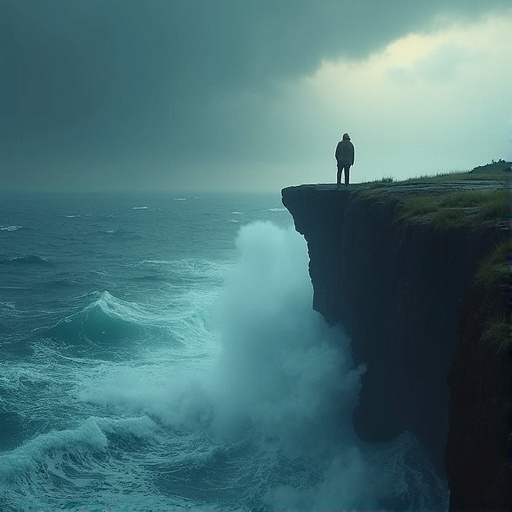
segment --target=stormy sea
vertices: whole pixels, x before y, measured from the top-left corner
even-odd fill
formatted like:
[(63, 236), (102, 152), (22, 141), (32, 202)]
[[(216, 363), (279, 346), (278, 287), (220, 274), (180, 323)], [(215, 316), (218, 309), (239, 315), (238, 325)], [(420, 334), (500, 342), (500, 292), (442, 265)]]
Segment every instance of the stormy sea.
[(375, 445), (361, 442), (352, 429), (352, 412), (357, 402), (364, 365), (353, 364), (350, 341), (340, 326), (328, 326), (312, 308), (312, 289), (308, 274), (307, 246), (276, 194), (35, 195), (1, 195), (0, 200), (0, 510), (147, 511), (181, 510), (220, 511), (444, 510), (447, 506), (447, 484), (433, 473), (418, 441), (407, 431), (390, 443)]

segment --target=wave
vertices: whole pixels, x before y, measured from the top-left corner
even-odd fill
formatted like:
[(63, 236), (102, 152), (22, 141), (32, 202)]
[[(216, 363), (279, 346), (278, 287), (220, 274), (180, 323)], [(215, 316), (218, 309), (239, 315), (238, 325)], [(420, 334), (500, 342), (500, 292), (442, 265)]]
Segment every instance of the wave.
[[(16, 308), (16, 304), (13, 302), (4, 302), (0, 301), (0, 330), (5, 336), (5, 334), (14, 332), (14, 327), (10, 325), (8, 327), (8, 320), (18, 317), (19, 313)], [(0, 346), (3, 341), (7, 341), (8, 337), (4, 337), (4, 339), (0, 341)], [(1, 404), (1, 397), (0, 402)]]
[(167, 333), (166, 324), (159, 315), (154, 314), (137, 304), (116, 298), (107, 291), (104, 291), (90, 304), (77, 313), (66, 317), (47, 330), (47, 336), (57, 338), (71, 344), (85, 340), (95, 343), (118, 343), (122, 341), (145, 338), (148, 334), (153, 336)]
[(9, 232), (16, 231), (23, 229), (23, 226), (15, 225), (12, 225), (8, 226), (0, 227), (0, 231), (5, 231)]
[[(26, 509), (36, 507), (62, 508), (63, 500), (67, 509), (89, 510), (92, 503), (105, 503), (104, 496), (112, 485), (112, 495), (123, 493), (115, 486), (116, 470), (125, 477), (136, 470), (128, 465), (117, 469), (111, 465), (114, 457), (119, 457), (124, 451), (126, 460), (126, 452), (142, 450), (151, 442), (158, 438), (158, 426), (150, 419), (146, 417), (119, 419), (102, 418), (93, 416), (83, 420), (77, 427), (52, 431), (39, 435), (15, 449), (0, 455), (0, 487), (2, 491), (1, 505), (15, 504), (17, 509)], [(140, 488), (143, 483), (134, 479), (134, 483)], [(110, 504), (120, 502), (117, 496)], [(103, 492), (103, 496), (97, 496), (100, 488)], [(148, 485), (147, 495), (151, 490)]]
[(131, 240), (143, 238), (139, 234), (123, 228), (118, 229), (101, 230), (97, 231), (97, 235), (111, 239), (120, 240)]
[(134, 283), (142, 283), (146, 286), (150, 283), (161, 292), (165, 290), (164, 295), (160, 294), (163, 300), (170, 300), (174, 302), (178, 302), (189, 294), (198, 291), (202, 292), (206, 296), (216, 292), (221, 288), (226, 270), (233, 264), (229, 262), (210, 260), (199, 258), (183, 258), (181, 259), (147, 259), (131, 265), (128, 280)]
[(32, 471), (38, 466), (45, 463), (46, 458), (53, 458), (56, 452), (78, 453), (104, 451), (108, 443), (106, 436), (92, 417), (84, 422), (81, 426), (74, 430), (53, 431), (38, 436), (12, 451), (0, 457), (0, 481), (4, 481), (21, 472)]
[(185, 358), (205, 351), (204, 344), (212, 337), (211, 328), (209, 324), (210, 306), (217, 292), (209, 286), (198, 290), (187, 288), (181, 293), (176, 294), (176, 289), (169, 294), (164, 290), (148, 298), (145, 304), (123, 300), (112, 295), (108, 291), (94, 292), (72, 300), (76, 303), (91, 302), (79, 311), (60, 319), (57, 323), (44, 329), (43, 337), (63, 342), (74, 355), (87, 353), (89, 357), (95, 357), (119, 360), (126, 356), (130, 360), (143, 354), (151, 359), (151, 353), (160, 349), (167, 350), (178, 350)]
[[(147, 297), (147, 302), (129, 302), (104, 291), (73, 298), (81, 309), (48, 329), (48, 335), (65, 340), (67, 344), (90, 340), (116, 354), (132, 340), (143, 339), (148, 348), (143, 357), (107, 361), (90, 358), (65, 358), (61, 343), (42, 339), (41, 356), (25, 373), (32, 379), (38, 370), (53, 385), (44, 396), (49, 405), (43, 408), (32, 389), (26, 410), (37, 401), (41, 416), (52, 417), (41, 428), (49, 431), (0, 456), (0, 488), (7, 489), (5, 503), (24, 508), (101, 508), (99, 504), (115, 509), (178, 510), (178, 503), (195, 510), (269, 510), (407, 509), (437, 509), (445, 488), (424, 463), (419, 443), (407, 434), (384, 447), (362, 443), (352, 430), (352, 410), (357, 401), (364, 367), (353, 364), (349, 339), (340, 328), (329, 327), (311, 307), (312, 289), (307, 270), (307, 251), (304, 240), (291, 228), (285, 231), (267, 222), (242, 227), (237, 242), (239, 258), (233, 265), (197, 259), (171, 260), (145, 260), (139, 263), (147, 274), (156, 269), (169, 277), (180, 293)], [(164, 336), (178, 343), (150, 344), (156, 336)], [(50, 415), (54, 403), (65, 411), (66, 416)], [(211, 286), (212, 277), (225, 287)], [(54, 352), (42, 352), (53, 344)], [(13, 385), (14, 380), (6, 376), (6, 383)], [(62, 365), (52, 373), (52, 365)]]
[(212, 261), (200, 258), (183, 258), (176, 260), (144, 260), (139, 264), (154, 268), (163, 268), (171, 273), (173, 278), (194, 281), (201, 279), (208, 278), (219, 279), (224, 277), (225, 272), (229, 265), (223, 262)]
[[(357, 402), (364, 366), (355, 366), (351, 356), (350, 341), (341, 329), (328, 326), (320, 315), (311, 309), (312, 288), (307, 271), (307, 253), (304, 240), (291, 229), (282, 230), (269, 223), (257, 223), (241, 229), (237, 245), (241, 255), (226, 277), (225, 287), (216, 300), (214, 317), (221, 347), (215, 358), (193, 366), (169, 367), (169, 375), (162, 377), (164, 365), (153, 369), (131, 367), (98, 375), (82, 388), (79, 398), (86, 403), (127, 415), (141, 414), (148, 415), (177, 437), (193, 439), (181, 456), (186, 474), (204, 485), (204, 475), (211, 475), (207, 492), (213, 495), (222, 485), (235, 489), (248, 509), (273, 510), (315, 510), (388, 508), (393, 509), (436, 508), (445, 495), (445, 485), (429, 469), (419, 443), (409, 434), (387, 445), (370, 445), (358, 439), (352, 427), (352, 411)], [(187, 496), (198, 496), (188, 488)]]
[(35, 265), (45, 266), (53, 264), (49, 260), (41, 256), (35, 255), (25, 255), (9, 258), (0, 258), (0, 265)]
[(77, 426), (40, 435), (15, 450), (0, 456), (0, 487), (2, 491), (0, 506), (15, 510), (137, 510), (170, 512), (182, 510), (247, 510), (239, 506), (227, 508), (213, 505), (211, 484), (216, 488), (215, 497), (229, 494), (232, 503), (237, 499), (236, 492), (228, 487), (232, 483), (226, 480), (221, 468), (227, 464), (229, 454), (223, 445), (201, 445), (201, 436), (176, 436), (145, 416), (111, 419), (103, 417), (90, 416)]
[(40, 285), (49, 288), (73, 288), (80, 284), (84, 282), (85, 278), (75, 277), (69, 278), (64, 277), (56, 279), (43, 283)]
[(0, 301), (0, 312), (1, 310), (8, 311), (16, 311), (16, 307), (14, 302), (4, 302)]

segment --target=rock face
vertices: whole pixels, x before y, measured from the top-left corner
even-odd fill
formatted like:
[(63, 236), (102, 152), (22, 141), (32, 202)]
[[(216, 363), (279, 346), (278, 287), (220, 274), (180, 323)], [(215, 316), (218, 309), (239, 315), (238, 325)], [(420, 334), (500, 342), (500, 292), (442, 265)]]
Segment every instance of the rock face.
[[(480, 344), (482, 316), (472, 317), (479, 295), (471, 284), (480, 262), (507, 235), (504, 231), (490, 228), (477, 234), (468, 227), (439, 231), (429, 222), (408, 223), (399, 219), (398, 201), (391, 196), (368, 197), (355, 187), (348, 191), (331, 185), (303, 185), (282, 190), (283, 203), (293, 216), (296, 228), (307, 240), (310, 260), (309, 269), (314, 291), (313, 307), (332, 324), (341, 322), (351, 338), (355, 362), (367, 362), (367, 372), (363, 378), (359, 405), (354, 414), (354, 427), (363, 440), (374, 442), (388, 441), (406, 430), (412, 431), (426, 446), (440, 475), (447, 477), (451, 492), (452, 510), (477, 510), (482, 506), (497, 510), (512, 502), (487, 478), (471, 498), (467, 489), (481, 473), (499, 475), (505, 483), (511, 474), (506, 462), (507, 415), (510, 408), (509, 392), (510, 380), (506, 353), (496, 354), (496, 348)], [(472, 465), (481, 466), (476, 473), (466, 466), (470, 460)], [(472, 454), (467, 458), (467, 443), (474, 446)], [(473, 395), (476, 401), (470, 409), (467, 403)], [(473, 429), (478, 416), (481, 432)], [(488, 457), (483, 450), (493, 450), (493, 455)], [(476, 444), (486, 440), (481, 450)], [(493, 436), (500, 437), (499, 441), (491, 442)], [(480, 325), (480, 332), (475, 332), (476, 324)], [(499, 413), (493, 408), (499, 402)], [(485, 379), (483, 372), (492, 374)]]
[(488, 317), (497, 311), (504, 310), (503, 297), (498, 289), (486, 290), (475, 283), (463, 302), (459, 327), (460, 338), (456, 348), (448, 380), (451, 389), (449, 412), (449, 430), (446, 447), (445, 460), (451, 497), (450, 502), (451, 510), (512, 510), (512, 477), (510, 453), (507, 465), (506, 454), (511, 448), (509, 436), (511, 428), (511, 381), (512, 377), (510, 354), (482, 340), (482, 334)]

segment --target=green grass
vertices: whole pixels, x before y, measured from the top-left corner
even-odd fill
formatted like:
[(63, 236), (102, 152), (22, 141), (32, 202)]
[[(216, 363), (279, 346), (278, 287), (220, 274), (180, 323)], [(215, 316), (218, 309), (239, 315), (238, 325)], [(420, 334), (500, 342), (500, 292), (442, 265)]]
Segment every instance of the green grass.
[(482, 342), (498, 348), (498, 350), (507, 350), (511, 348), (512, 344), (511, 337), (512, 339), (512, 332), (511, 325), (507, 322), (506, 317), (497, 317), (491, 320), (482, 334), (481, 339)]
[(466, 191), (458, 191), (450, 193), (440, 198), (439, 205), (443, 207), (455, 208), (468, 207), (478, 207), (489, 199), (489, 192), (485, 190), (468, 190)]
[(510, 173), (506, 173), (502, 171), (487, 171), (483, 172), (469, 171), (464, 172), (456, 171), (457, 172), (441, 173), (436, 175), (415, 177), (404, 180), (404, 183), (446, 183), (454, 181), (505, 181), (510, 179)]
[(422, 176), (402, 181), (395, 181), (390, 177), (384, 177), (378, 180), (364, 184), (360, 192), (363, 197), (396, 201), (401, 211), (397, 214), (397, 221), (431, 223), (438, 229), (446, 230), (466, 225), (476, 230), (483, 229), (491, 223), (505, 220), (507, 213), (507, 201), (512, 205), (512, 173), (502, 171), (506, 166), (505, 162), (499, 161), (476, 168), (472, 171), (443, 173), (435, 176)]
[[(509, 269), (508, 257), (512, 252), (512, 240), (508, 239), (496, 247), (482, 262), (474, 278), (475, 283), (480, 289), (490, 291), (501, 286), (507, 286), (510, 282), (512, 276)], [(487, 321), (483, 332), (480, 341), (501, 350), (512, 348), (512, 330), (510, 322), (510, 316), (507, 311), (506, 302), (506, 298), (504, 297), (502, 306), (493, 308)], [(487, 294), (484, 291), (482, 295), (484, 298)]]
[(402, 204), (403, 208), (406, 213), (408, 217), (433, 213), (438, 209), (438, 205), (434, 198), (429, 197), (425, 196), (415, 196), (411, 197), (406, 197)]
[(507, 262), (508, 255), (512, 254), (512, 240), (508, 239), (496, 247), (482, 262), (475, 276), (475, 282), (481, 286), (488, 289), (502, 283), (506, 282), (510, 275), (509, 268)]
[[(399, 210), (396, 220), (403, 227), (410, 223), (428, 223), (438, 230), (446, 231), (466, 226), (474, 230), (493, 228), (512, 216), (512, 172), (503, 172), (504, 162), (497, 162), (474, 169), (470, 172), (455, 172), (440, 174), (433, 176), (423, 176), (397, 182), (384, 177), (361, 188), (361, 195), (371, 199), (396, 201)], [(506, 257), (512, 253), (512, 240), (508, 239), (493, 250), (481, 263), (473, 281), (483, 291), (483, 301), (488, 293), (496, 293), (496, 288), (509, 282), (512, 276)], [(499, 350), (512, 350), (512, 326), (506, 308), (500, 306), (489, 312), (480, 341)]]
[(440, 230), (446, 230), (462, 226), (467, 222), (467, 217), (463, 210), (455, 208), (441, 208), (436, 211), (432, 219), (432, 222), (435, 227)]
[(455, 181), (464, 180), (468, 179), (469, 173), (468, 171), (453, 171), (455, 172), (441, 173), (434, 175), (422, 175), (404, 180), (404, 182), (409, 184), (420, 183), (442, 183), (451, 181)]
[[(399, 210), (396, 220), (404, 226), (408, 223), (427, 223), (439, 230), (445, 231), (467, 226), (476, 231), (496, 226), (512, 216), (512, 173), (502, 171), (503, 163), (498, 162), (467, 172), (456, 172), (412, 178), (404, 181), (394, 182), (386, 178), (369, 184), (360, 192), (366, 197), (380, 200), (387, 198), (397, 203)], [(512, 275), (506, 257), (512, 254), (512, 240), (508, 239), (493, 250), (481, 263), (474, 279), (476, 285), (489, 292), (511, 281)], [(480, 341), (501, 350), (512, 349), (512, 326), (505, 307), (499, 307), (488, 316)], [(442, 186), (435, 187), (436, 183)]]
[(507, 197), (507, 189), (500, 189), (487, 193), (489, 194), (485, 202), (481, 203), (477, 216), (479, 220), (486, 221), (502, 218), (507, 215), (507, 211), (510, 201), (510, 192)]
[(467, 224), (473, 228), (478, 229), (490, 222), (495, 222), (504, 220), (507, 212), (506, 189), (461, 190), (450, 192), (429, 194), (427, 190), (418, 195), (403, 196), (404, 192), (393, 194), (392, 189), (388, 192), (399, 201), (401, 209), (398, 219), (410, 222), (432, 222), (439, 229), (450, 229)]
[(444, 183), (452, 181), (498, 181), (503, 182), (512, 180), (512, 173), (503, 171), (510, 166), (504, 161), (499, 159), (499, 161), (476, 167), (470, 171), (453, 171), (441, 173), (430, 176), (426, 175), (415, 177), (405, 180), (406, 183)]
[(405, 184), (413, 184), (418, 183), (433, 184), (437, 183), (441, 184), (456, 181), (496, 181), (504, 183), (512, 181), (512, 172), (505, 172), (504, 169), (510, 168), (510, 163), (508, 164), (503, 160), (498, 160), (488, 164), (476, 167), (471, 170), (453, 170), (439, 173), (435, 175), (422, 175), (413, 177), (397, 182), (394, 178), (385, 176), (380, 179), (367, 183), (372, 184), (398, 183)]

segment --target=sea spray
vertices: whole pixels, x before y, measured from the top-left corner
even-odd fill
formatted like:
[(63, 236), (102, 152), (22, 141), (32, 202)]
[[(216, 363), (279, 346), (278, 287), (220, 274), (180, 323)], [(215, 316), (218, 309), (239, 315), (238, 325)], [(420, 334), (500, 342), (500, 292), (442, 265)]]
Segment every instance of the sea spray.
[(263, 440), (271, 440), (277, 456), (292, 461), (302, 458), (311, 471), (310, 487), (305, 486), (301, 479), (284, 484), (277, 481), (270, 485), (263, 498), (268, 504), (283, 509), (330, 509), (334, 507), (373, 506), (376, 498), (368, 491), (372, 473), (358, 448), (352, 425), (352, 410), (356, 404), (364, 366), (354, 367), (350, 352), (350, 342), (340, 327), (330, 328), (318, 313), (312, 310), (312, 290), (307, 270), (308, 259), (305, 241), (291, 228), (281, 229), (269, 223), (256, 223), (242, 228), (237, 241), (239, 256), (236, 265), (227, 277), (225, 288), (219, 299), (218, 319), (223, 349), (216, 371), (213, 386), (217, 391), (214, 427), (216, 435), (232, 436), (245, 430), (255, 430)]
[(278, 510), (314, 510), (369, 509), (381, 506), (405, 508), (426, 507), (445, 502), (446, 487), (428, 468), (418, 442), (408, 433), (391, 443), (378, 445), (364, 443), (355, 435), (352, 424), (352, 412), (357, 402), (365, 365), (355, 367), (351, 355), (350, 341), (341, 326), (329, 327), (318, 313), (312, 310), (312, 286), (307, 272), (308, 262), (305, 240), (290, 227), (285, 229), (261, 222), (242, 227), (237, 240), (238, 258), (235, 266), (227, 276), (225, 287), (219, 298), (217, 317), (223, 349), (213, 375), (214, 403), (213, 430), (219, 438), (239, 436), (246, 432), (256, 432), (264, 449), (274, 449), (276, 463), (285, 475), (285, 464), (294, 465), (299, 459), (310, 469), (307, 476), (297, 470), (297, 480), (286, 477), (270, 482), (261, 499)]
[[(8, 204), (11, 225), (25, 226), (17, 231), (0, 231), (8, 243), (0, 246), (0, 305), (2, 309), (0, 400), (0, 507), (43, 510), (213, 510), (336, 510), (347, 508), (441, 509), (444, 489), (425, 465), (419, 443), (407, 433), (386, 446), (363, 444), (353, 432), (351, 418), (364, 368), (352, 365), (350, 343), (341, 326), (331, 327), (311, 308), (312, 294), (305, 241), (290, 226), (291, 220), (276, 198), (224, 196), (175, 201), (165, 197), (132, 198), (84, 197)], [(277, 221), (282, 227), (266, 222), (251, 222), (257, 218)], [(131, 234), (127, 236), (105, 236), (106, 232)], [(22, 255), (39, 255), (43, 260)]]
[(217, 316), (223, 350), (220, 357), (212, 385), (217, 390), (218, 412), (216, 424), (248, 421), (265, 435), (279, 437), (292, 453), (305, 453), (310, 449), (317, 450), (321, 440), (327, 444), (346, 431), (348, 435), (351, 429), (350, 414), (359, 390), (362, 368), (353, 369), (348, 340), (338, 328), (329, 328), (318, 313), (311, 309), (312, 288), (307, 273), (307, 256), (304, 240), (290, 228), (286, 231), (268, 223), (255, 223), (242, 229), (236, 244), (241, 254), (236, 265), (227, 277), (225, 289), (219, 298)]

